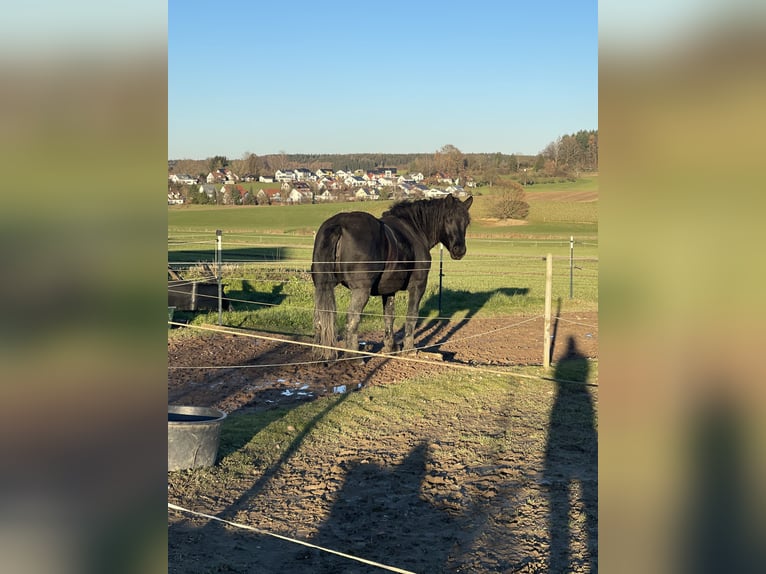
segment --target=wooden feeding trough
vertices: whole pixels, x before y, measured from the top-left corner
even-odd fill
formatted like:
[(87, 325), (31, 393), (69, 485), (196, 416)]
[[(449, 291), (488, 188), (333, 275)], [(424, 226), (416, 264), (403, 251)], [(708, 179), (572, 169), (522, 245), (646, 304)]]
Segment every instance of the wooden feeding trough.
[[(218, 310), (218, 285), (216, 280), (210, 278), (198, 280), (184, 279), (172, 269), (168, 268), (168, 307), (173, 307), (179, 311)], [(223, 309), (228, 309), (228, 302), (224, 300), (222, 305)]]

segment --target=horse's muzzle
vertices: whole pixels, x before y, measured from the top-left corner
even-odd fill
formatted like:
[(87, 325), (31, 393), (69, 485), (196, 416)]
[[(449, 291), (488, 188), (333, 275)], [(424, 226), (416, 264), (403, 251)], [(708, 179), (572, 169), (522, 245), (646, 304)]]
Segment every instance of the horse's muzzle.
[(463, 258), (466, 253), (466, 248), (464, 244), (459, 246), (454, 246), (450, 251), (450, 255), (452, 259), (458, 260)]

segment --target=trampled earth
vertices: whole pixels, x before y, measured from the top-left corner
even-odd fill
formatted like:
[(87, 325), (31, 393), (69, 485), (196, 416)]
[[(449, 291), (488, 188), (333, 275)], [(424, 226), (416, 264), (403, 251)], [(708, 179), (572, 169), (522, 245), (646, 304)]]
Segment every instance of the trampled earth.
[[(254, 460), (248, 471), (233, 477), (216, 468), (168, 473), (168, 500), (176, 505), (411, 572), (597, 572), (597, 387), (525, 378), (481, 388), (481, 374), (542, 363), (543, 317), (522, 317), (421, 324), (416, 335), (416, 346), (433, 346), (415, 357), (428, 362), (372, 358), (327, 364), (314, 362), (309, 347), (274, 340), (285, 336), (262, 333), (263, 339), (218, 333), (168, 339), (168, 404), (217, 407), (234, 417), (271, 412), (285, 412), (324, 397), (345, 396), (374, 405), (390, 389), (407, 394), (408, 379), (424, 380), (461, 369), (477, 381), (455, 389), (454, 402), (423, 405), (422, 410), (376, 426), (371, 432), (340, 432), (334, 444), (309, 445), (309, 431), (287, 426), (276, 456)], [(376, 567), (305, 546), (175, 511), (169, 511), (169, 572), (352, 573), (385, 571)], [(563, 313), (553, 324), (555, 377), (574, 381), (598, 359), (598, 314), (594, 312)], [(381, 347), (382, 333), (361, 335), (372, 353)]]

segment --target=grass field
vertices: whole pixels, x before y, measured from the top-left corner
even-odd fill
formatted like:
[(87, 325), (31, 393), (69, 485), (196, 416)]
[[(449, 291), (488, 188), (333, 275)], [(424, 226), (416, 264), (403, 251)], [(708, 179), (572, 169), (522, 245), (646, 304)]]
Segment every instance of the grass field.
[[(529, 193), (530, 215), (526, 222), (498, 221), (490, 218), (493, 188), (482, 188), (475, 198), (467, 240), (468, 254), (462, 261), (453, 261), (435, 246), (429, 284), (421, 306), (421, 316), (438, 317), (439, 271), (442, 267), (442, 316), (458, 320), (468, 313), (468, 298), (479, 296), (486, 302), (476, 314), (491, 316), (536, 313), (544, 306), (545, 254), (554, 255), (553, 297), (567, 300), (569, 310), (598, 308), (598, 200), (578, 201), (566, 200), (572, 194), (588, 193), (597, 198), (598, 178), (593, 176), (571, 183), (539, 184)], [(232, 310), (224, 313), (223, 324), (305, 334), (312, 332), (313, 288), (309, 273), (314, 232), (325, 219), (341, 211), (364, 210), (378, 216), (392, 204), (388, 201), (373, 202), (278, 206), (181, 206), (168, 208), (168, 262), (183, 269), (186, 278), (204, 275), (196, 264), (214, 261), (215, 229), (222, 229), (224, 294), (232, 301)], [(381, 302), (372, 298), (360, 327), (360, 333), (381, 328)], [(218, 313), (178, 316), (198, 322), (217, 322)], [(348, 290), (339, 287), (336, 292), (340, 311), (348, 304)], [(573, 235), (575, 242), (572, 281), (572, 296), (570, 300), (570, 239)], [(397, 298), (397, 316), (405, 315), (405, 296)]]

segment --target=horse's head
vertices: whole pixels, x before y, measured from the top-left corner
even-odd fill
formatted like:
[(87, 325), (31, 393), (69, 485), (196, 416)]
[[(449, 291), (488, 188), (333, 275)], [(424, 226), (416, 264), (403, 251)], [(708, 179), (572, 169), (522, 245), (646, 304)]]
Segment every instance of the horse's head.
[(468, 211), (474, 198), (471, 196), (463, 202), (451, 195), (445, 198), (446, 206), (444, 218), (444, 224), (441, 232), (440, 241), (448, 250), (452, 259), (460, 260), (466, 253), (465, 236), (467, 227), (470, 222), (470, 216)]

